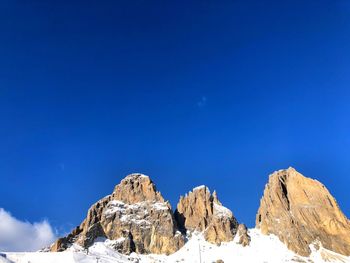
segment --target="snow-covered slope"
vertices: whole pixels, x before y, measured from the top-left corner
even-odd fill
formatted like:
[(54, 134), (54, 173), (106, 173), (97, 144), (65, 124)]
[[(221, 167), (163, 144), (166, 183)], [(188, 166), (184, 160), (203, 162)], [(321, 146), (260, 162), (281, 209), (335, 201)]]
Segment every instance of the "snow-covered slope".
[(13, 261), (8, 260), (6, 254), (0, 253), (0, 263), (10, 263)]
[(11, 253), (5, 253), (8, 260), (0, 258), (0, 263), (5, 262), (28, 263), (71, 263), (75, 262), (84, 263), (93, 263), (97, 262), (102, 263), (121, 262), (119, 263), (132, 262), (147, 263), (156, 262), (160, 263), (165, 262), (175, 262), (206, 263), (216, 262), (219, 258), (226, 263), (231, 262), (255, 262), (266, 263), (299, 262), (350, 262), (350, 258), (342, 256), (333, 252), (321, 248), (317, 251), (313, 248), (313, 252), (309, 258), (305, 258), (298, 256), (286, 248), (284, 244), (280, 242), (276, 236), (271, 235), (267, 236), (261, 234), (259, 230), (250, 228), (249, 233), (252, 239), (250, 246), (244, 247), (236, 243), (236, 240), (228, 243), (224, 243), (220, 246), (213, 245), (205, 241), (201, 234), (193, 234), (184, 247), (175, 253), (169, 256), (163, 255), (142, 255), (132, 254), (128, 256), (119, 253), (110, 248), (113, 241), (100, 239), (95, 242), (87, 251), (75, 245), (65, 252), (57, 252)]

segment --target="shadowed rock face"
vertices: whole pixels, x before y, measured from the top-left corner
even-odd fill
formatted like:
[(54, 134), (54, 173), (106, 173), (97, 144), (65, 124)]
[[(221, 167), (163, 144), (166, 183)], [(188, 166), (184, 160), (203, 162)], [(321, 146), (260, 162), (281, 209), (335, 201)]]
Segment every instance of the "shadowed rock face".
[(278, 171), (270, 175), (269, 181), (265, 188), (264, 192), (256, 218), (256, 227), (261, 229), (262, 233), (267, 234), (274, 234), (292, 250), (298, 254), (303, 256), (307, 256), (311, 253), (309, 245), (315, 242), (321, 243), (324, 248), (331, 250), (344, 255), (350, 255), (350, 222), (344, 215), (340, 209), (336, 201), (323, 184), (315, 180), (305, 177), (292, 168)]
[(184, 245), (184, 238), (177, 229), (171, 208), (169, 203), (164, 200), (149, 177), (141, 174), (131, 174), (122, 180), (120, 184), (116, 186), (113, 193), (97, 202), (89, 209), (87, 217), (83, 222), (76, 230), (66, 237), (57, 240), (51, 248), (52, 251), (64, 251), (71, 243), (76, 243), (84, 247), (90, 246), (97, 237), (105, 237), (114, 241), (113, 247), (122, 253), (127, 254), (134, 252), (142, 254), (154, 253), (159, 254), (172, 254)]
[(212, 195), (207, 187), (202, 186), (193, 189), (193, 191), (188, 193), (185, 197), (180, 197), (180, 199), (175, 212), (175, 217), (179, 225), (182, 230), (197, 231), (204, 232), (204, 236), (207, 241), (215, 244), (219, 244), (222, 242), (227, 242), (233, 240), (234, 236), (235, 236), (238, 224), (237, 221), (230, 210), (221, 205), (218, 199), (215, 190)]

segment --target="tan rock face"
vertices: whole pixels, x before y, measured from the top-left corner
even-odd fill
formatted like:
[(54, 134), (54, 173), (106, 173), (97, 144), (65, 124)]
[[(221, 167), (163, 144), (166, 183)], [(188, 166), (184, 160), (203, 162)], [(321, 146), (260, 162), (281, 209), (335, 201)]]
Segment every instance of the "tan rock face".
[(97, 202), (89, 209), (87, 217), (75, 232), (64, 238), (59, 239), (51, 248), (52, 251), (63, 251), (72, 243), (76, 243), (84, 247), (90, 246), (97, 237), (105, 237), (112, 241), (111, 245), (116, 249), (122, 253), (127, 254), (134, 252), (142, 254), (154, 253), (159, 254), (172, 254), (184, 245), (184, 238), (177, 229), (176, 223), (169, 203), (164, 200), (149, 177), (139, 174), (132, 174), (123, 179), (120, 184), (116, 186), (113, 193)]
[(131, 251), (128, 251), (129, 253), (133, 251), (143, 254), (147, 253), (168, 254), (174, 253), (176, 251), (183, 245), (184, 241), (180, 232), (176, 232), (176, 227), (170, 205), (168, 203), (164, 202), (145, 201), (133, 204), (127, 204), (118, 200), (112, 200), (106, 207), (101, 219), (101, 224), (107, 238), (112, 240), (116, 240), (120, 238), (129, 239), (134, 243), (135, 249)]
[(101, 222), (101, 218), (105, 207), (112, 198), (108, 196), (97, 202), (93, 205), (91, 207), (88, 211), (87, 217), (86, 218), (79, 227), (79, 231), (76, 231), (80, 234), (75, 237), (75, 242), (84, 247), (90, 246), (94, 241), (96, 237), (105, 237), (105, 233), (102, 227)]
[(146, 201), (157, 202), (165, 202), (163, 197), (161, 195), (156, 189), (156, 187), (149, 177), (141, 174), (130, 174), (119, 183), (115, 188), (112, 194), (111, 200), (118, 200), (123, 202), (127, 204), (133, 204)]
[(203, 186), (194, 189), (184, 197), (181, 196), (175, 212), (175, 216), (180, 228), (183, 230), (197, 231), (204, 232), (204, 236), (207, 241), (215, 244), (219, 244), (222, 242), (227, 242), (233, 240), (238, 225), (237, 221), (230, 210), (224, 207), (219, 201), (215, 191), (212, 195), (207, 187)]
[(244, 247), (249, 245), (251, 240), (251, 238), (248, 233), (248, 229), (247, 229), (246, 225), (242, 224), (239, 224), (237, 231), (236, 237), (237, 235), (238, 243), (240, 244)]
[(269, 181), (265, 188), (256, 219), (256, 227), (261, 229), (264, 234), (274, 234), (292, 250), (298, 254), (304, 256), (310, 255), (310, 250), (309, 245), (318, 240), (324, 248), (331, 250), (344, 255), (350, 255), (350, 222), (344, 215), (340, 209), (336, 201), (323, 184), (315, 180), (305, 177), (292, 168), (278, 171), (270, 175)]

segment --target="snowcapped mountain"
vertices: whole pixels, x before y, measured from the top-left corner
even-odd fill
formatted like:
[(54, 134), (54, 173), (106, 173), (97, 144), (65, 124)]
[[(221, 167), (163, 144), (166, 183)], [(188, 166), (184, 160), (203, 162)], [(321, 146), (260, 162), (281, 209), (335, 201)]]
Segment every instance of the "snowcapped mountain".
[(220, 202), (215, 190), (212, 194), (206, 186), (196, 187), (180, 199), (175, 212), (158, 191), (149, 177), (141, 174), (132, 174), (123, 179), (115, 188), (112, 194), (103, 198), (91, 206), (84, 221), (67, 236), (59, 239), (45, 252), (23, 253), (0, 253), (0, 262), (52, 263), (57, 262), (101, 262), (190, 262), (194, 263), (217, 262), (350, 262), (350, 222), (341, 211), (335, 200), (323, 184), (315, 180), (305, 177), (292, 168), (272, 173), (265, 188), (256, 219), (256, 227), (248, 230), (245, 225), (238, 222), (233, 213)]
[(259, 229), (250, 229), (248, 232), (251, 237), (251, 242), (249, 246), (243, 247), (235, 240), (226, 243), (222, 243), (219, 247), (204, 240), (203, 234), (195, 233), (180, 250), (168, 256), (155, 254), (143, 255), (132, 253), (129, 255), (124, 255), (118, 252), (113, 247), (115, 242), (119, 242), (100, 238), (96, 240), (92, 246), (87, 250), (78, 245), (74, 245), (63, 252), (43, 252), (21, 253), (7, 253), (8, 261), (0, 261), (8, 263), (10, 262), (53, 263), (71, 263), (75, 262), (88, 263), (110, 263), (121, 262), (119, 263), (132, 262), (147, 263), (156, 262), (160, 263), (167, 262), (171, 263), (182, 262), (203, 263), (220, 262), (217, 260), (223, 260), (223, 262), (250, 262), (265, 263), (300, 262), (350, 262), (350, 258), (346, 257), (323, 248), (317, 249), (311, 246), (312, 252), (309, 257), (302, 257), (287, 249), (287, 248), (275, 235), (263, 235)]

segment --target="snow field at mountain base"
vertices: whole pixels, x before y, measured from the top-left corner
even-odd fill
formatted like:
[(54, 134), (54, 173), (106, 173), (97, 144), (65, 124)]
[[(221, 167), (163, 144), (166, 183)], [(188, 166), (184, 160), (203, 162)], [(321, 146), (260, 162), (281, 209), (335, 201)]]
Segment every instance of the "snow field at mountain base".
[(249, 234), (251, 237), (251, 244), (246, 247), (242, 247), (236, 240), (216, 246), (205, 241), (202, 234), (194, 233), (189, 239), (185, 246), (175, 253), (169, 256), (163, 255), (140, 255), (133, 253), (130, 255), (123, 255), (110, 248), (109, 244), (114, 241), (99, 239), (93, 244), (88, 251), (74, 244), (69, 250), (62, 252), (39, 252), (17, 253), (3, 253), (7, 258), (0, 257), (0, 263), (84, 263), (109, 263), (116, 262), (123, 263), (127, 262), (144, 263), (165, 263), (163, 262), (176, 263), (186, 262), (193, 263), (210, 263), (215, 262), (220, 259), (227, 263), (240, 262), (255, 263), (268, 263), (301, 262), (313, 263), (321, 262), (339, 262), (350, 263), (350, 258), (338, 254), (322, 248), (316, 251), (312, 246), (312, 254), (307, 258), (298, 256), (288, 249), (276, 236), (270, 235), (264, 235), (257, 229), (250, 229)]

